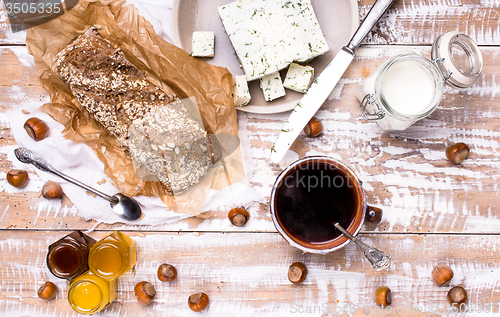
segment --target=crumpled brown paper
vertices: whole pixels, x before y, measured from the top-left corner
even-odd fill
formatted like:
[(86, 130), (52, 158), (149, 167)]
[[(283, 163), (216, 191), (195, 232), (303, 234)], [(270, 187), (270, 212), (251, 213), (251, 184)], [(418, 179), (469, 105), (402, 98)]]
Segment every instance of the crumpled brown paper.
[(135, 176), (132, 161), (114, 137), (89, 115), (72, 94), (69, 88), (53, 69), (55, 55), (91, 27), (96, 26), (100, 35), (124, 52), (126, 58), (146, 73), (148, 79), (167, 93), (172, 92), (183, 98), (195, 97), (205, 128), (209, 134), (217, 134), (237, 136), (237, 120), (236, 111), (231, 97), (232, 75), (224, 68), (214, 66), (193, 57), (181, 49), (161, 39), (155, 32), (151, 24), (138, 14), (138, 10), (132, 6), (123, 7), (124, 1), (105, 1), (81, 0), (76, 7), (62, 16), (42, 25), (27, 30), (26, 44), (29, 52), (34, 58), (40, 80), (44, 88), (51, 96), (51, 103), (43, 105), (41, 109), (66, 127), (62, 133), (66, 138), (76, 142), (83, 142), (90, 146), (105, 166), (104, 171), (121, 193), (130, 196), (141, 195), (150, 196), (157, 194), (168, 207), (177, 211), (194, 214), (199, 213), (203, 205), (205, 196), (200, 194), (210, 188), (219, 190), (228, 185), (244, 178), (244, 174), (239, 149), (224, 159), (221, 165), (208, 173), (201, 182), (180, 195), (170, 196), (165, 188), (158, 182), (145, 181)]

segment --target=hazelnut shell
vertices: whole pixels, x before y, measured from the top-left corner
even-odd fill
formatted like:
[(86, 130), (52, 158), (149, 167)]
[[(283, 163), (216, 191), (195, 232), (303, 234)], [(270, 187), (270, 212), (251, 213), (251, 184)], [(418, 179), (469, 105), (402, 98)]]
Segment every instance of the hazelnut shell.
[(9, 171), (6, 176), (7, 182), (11, 185), (17, 188), (21, 188), (25, 187), (29, 180), (29, 177), (28, 173), (24, 170), (15, 169)]
[(140, 281), (134, 288), (134, 292), (138, 302), (142, 305), (147, 305), (151, 303), (154, 298), (156, 294), (156, 292), (154, 286), (148, 282), (144, 281)]
[(63, 195), (63, 191), (62, 188), (59, 183), (55, 182), (49, 180), (49, 181), (46, 182), (42, 188), (42, 195), (44, 198), (51, 199), (59, 198)]
[(455, 144), (449, 145), (446, 149), (446, 156), (449, 161), (455, 164), (459, 164), (465, 160), (468, 156), (470, 152), (468, 145), (462, 142), (460, 142)]
[(46, 282), (38, 289), (37, 293), (40, 298), (46, 300), (50, 300), (56, 297), (58, 290), (57, 286), (53, 283), (49, 281), (47, 282)]
[(305, 134), (309, 137), (316, 137), (320, 135), (323, 131), (323, 127), (322, 122), (318, 119), (314, 117), (307, 123), (307, 124), (304, 128), (304, 130)]
[(197, 293), (192, 295), (188, 298), (188, 305), (190, 309), (196, 312), (199, 312), (207, 308), (209, 304), (209, 299), (208, 295), (202, 292), (201, 293)]
[(307, 269), (305, 265), (303, 263), (299, 262), (295, 262), (290, 265), (288, 272), (288, 278), (292, 283), (296, 284), (300, 284), (304, 282), (307, 276)]
[(174, 280), (175, 279), (177, 275), (177, 271), (175, 267), (169, 264), (164, 263), (160, 265), (157, 272), (157, 276), (160, 281), (166, 282), (170, 282)]
[(465, 303), (467, 300), (467, 293), (465, 289), (463, 287), (459, 286), (455, 286), (448, 291), (447, 296), (448, 300), (452, 306), (458, 306)]
[(49, 128), (47, 124), (42, 120), (36, 117), (32, 117), (27, 120), (24, 125), (24, 128), (30, 137), (36, 141), (38, 141), (42, 140), (47, 137), (47, 136), (49, 132)]
[(391, 291), (388, 287), (384, 286), (383, 286), (376, 288), (375, 295), (375, 300), (376, 304), (383, 307), (386, 306), (390, 306), (392, 302), (392, 296)]
[(242, 226), (246, 224), (249, 218), (249, 214), (248, 211), (243, 208), (234, 208), (230, 210), (228, 214), (228, 218), (233, 225), (238, 227)]
[(438, 265), (433, 269), (432, 274), (432, 280), (434, 281), (436, 285), (440, 286), (444, 286), (448, 285), (451, 279), (453, 278), (454, 274), (452, 269), (447, 265), (441, 264), (442, 265)]

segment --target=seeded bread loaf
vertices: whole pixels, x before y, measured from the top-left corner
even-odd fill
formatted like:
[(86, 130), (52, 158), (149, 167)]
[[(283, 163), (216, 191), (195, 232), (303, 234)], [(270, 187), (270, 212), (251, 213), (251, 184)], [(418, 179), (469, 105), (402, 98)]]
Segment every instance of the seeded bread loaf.
[(55, 61), (56, 70), (69, 87), (82, 106), (115, 137), (128, 150), (136, 168), (136, 174), (148, 180), (159, 180), (173, 193), (179, 192), (191, 185), (198, 182), (215, 160), (214, 149), (203, 126), (191, 117), (177, 96), (173, 94), (167, 94), (147, 80), (143, 72), (127, 60), (119, 49), (115, 49), (110, 43), (100, 36), (95, 28), (91, 28), (58, 54)]

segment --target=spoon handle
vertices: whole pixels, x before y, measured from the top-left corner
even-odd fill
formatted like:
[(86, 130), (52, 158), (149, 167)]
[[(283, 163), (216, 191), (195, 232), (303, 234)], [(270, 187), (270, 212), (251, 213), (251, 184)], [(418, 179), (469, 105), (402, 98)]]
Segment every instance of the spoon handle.
[(20, 162), (29, 163), (33, 165), (39, 169), (43, 171), (50, 172), (78, 186), (99, 196), (105, 199), (114, 204), (115, 204), (119, 201), (116, 197), (110, 196), (83, 183), (57, 170), (44, 160), (40, 158), (35, 156), (31, 151), (26, 148), (18, 148), (13, 151)]
[(389, 267), (391, 263), (391, 257), (390, 255), (375, 248), (367, 245), (359, 240), (344, 229), (339, 223), (335, 223), (334, 225), (338, 230), (357, 245), (363, 252), (365, 256), (370, 262), (375, 270), (379, 271), (385, 269)]

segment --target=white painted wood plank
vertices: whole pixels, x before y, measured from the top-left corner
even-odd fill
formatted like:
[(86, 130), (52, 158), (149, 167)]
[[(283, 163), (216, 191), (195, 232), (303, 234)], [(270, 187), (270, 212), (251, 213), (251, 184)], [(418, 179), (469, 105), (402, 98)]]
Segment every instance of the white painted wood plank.
[[(347, 309), (353, 305), (365, 308), (349, 316), (365, 315), (377, 309), (373, 299), (375, 288), (384, 284), (393, 290), (393, 310), (419, 306), (427, 314), (404, 313), (400, 316), (448, 316), (444, 311), (447, 306), (446, 293), (450, 288), (435, 286), (430, 277), (435, 264), (448, 263), (455, 272), (452, 285), (462, 284), (469, 293), (469, 306), (498, 304), (500, 297), (498, 290), (500, 272), (498, 251), (500, 240), (497, 236), (393, 235), (361, 235), (362, 241), (392, 254), (393, 264), (389, 271), (375, 272), (354, 244), (325, 256), (305, 254), (291, 247), (277, 234), (254, 233), (204, 234), (197, 236), (190, 234), (146, 234), (145, 238), (131, 233), (138, 244), (138, 262), (135, 275), (127, 274), (120, 277), (118, 299), (99, 316), (149, 316), (153, 314), (164, 316), (197, 316), (187, 308), (187, 297), (193, 293), (203, 291), (209, 295), (211, 303), (207, 311), (200, 314), (210, 316), (293, 316), (294, 312), (321, 307), (328, 309)], [(0, 232), (0, 274), (2, 278), (0, 294), (0, 312), (8, 316), (30, 312), (30, 316), (76, 316), (68, 305), (66, 294), (68, 283), (51, 276), (45, 265), (46, 247), (62, 236), (64, 232), (37, 232), (26, 231), (23, 238), (9, 232)], [(141, 280), (152, 282), (158, 292), (156, 298), (150, 306), (142, 307), (137, 303), (133, 294), (133, 286)], [(288, 266), (295, 261), (303, 261), (310, 271), (303, 285), (293, 285), (287, 279)], [(58, 284), (60, 291), (56, 300), (45, 302), (36, 297), (36, 290), (46, 279)], [(159, 264), (167, 262), (177, 267), (179, 277), (172, 283), (162, 283), (155, 276)], [(440, 314), (428, 314), (431, 307), (440, 307)], [(323, 312), (316, 311), (305, 316), (324, 316)], [(97, 238), (103, 237), (106, 233), (90, 233)]]
[[(375, 29), (368, 36), (364, 43), (377, 44), (412, 44), (416, 45), (423, 44), (431, 44), (439, 34), (452, 30), (457, 30), (469, 35), (481, 45), (494, 45), (500, 42), (500, 13), (498, 0), (486, 0), (482, 1), (470, 0), (461, 1), (457, 0), (428, 0), (424, 1), (408, 0), (397, 0)], [(24, 44), (26, 32), (12, 32), (3, 4), (0, 8), (0, 44)], [(373, 0), (360, 0), (359, 5), (359, 14), (361, 21), (373, 5)]]
[[(404, 0), (397, 0), (373, 31), (366, 37), (365, 43), (378, 44), (431, 45), (440, 34), (450, 31), (458, 31), (468, 35), (480, 45), (497, 45), (500, 41), (500, 14), (498, 0), (477, 1), (473, 0), (430, 0), (426, 1)], [(361, 0), (359, 4), (360, 15), (361, 19), (367, 14), (373, 4), (372, 0)]]
[[(333, 96), (317, 115), (324, 122), (325, 134), (314, 140), (301, 135), (295, 149), (301, 155), (325, 154), (332, 155), (355, 168), (363, 181), (369, 202), (385, 209), (385, 216), (378, 230), (397, 232), (496, 232), (500, 230), (499, 214), (496, 207), (499, 203), (497, 174), (499, 145), (497, 128), (500, 124), (499, 87), (496, 78), (500, 53), (499, 48), (482, 48), (486, 63), (484, 74), (476, 86), (460, 91), (447, 88), (443, 103), (430, 117), (420, 122), (405, 132), (388, 134), (379, 129), (377, 125), (366, 121), (359, 112), (358, 103), (353, 94), (356, 85), (386, 59), (403, 49), (408, 49), (429, 57), (429, 47), (369, 46), (359, 49), (357, 58), (346, 73), (340, 99)], [(239, 120), (244, 122), (252, 146), (250, 155), (254, 171), (250, 178), (256, 190), (268, 198), (275, 178), (286, 165), (276, 166), (269, 164), (269, 151), (288, 114), (262, 115), (239, 113)], [(43, 104), (49, 100), (38, 84), (34, 68), (29, 62), (29, 56), (23, 47), (4, 47), (1, 62), (6, 64), (11, 74), (0, 79), (0, 108), (6, 109), (31, 103)], [(32, 207), (26, 201), (20, 208), (30, 207), (19, 216), (11, 212), (15, 204), (3, 203), (5, 227), (32, 228), (89, 228), (95, 225), (81, 220), (71, 208), (64, 204), (36, 199)], [(193, 230), (204, 231), (221, 230), (274, 231), (267, 205), (255, 205), (250, 209), (251, 219), (245, 228), (235, 228), (230, 225), (223, 211), (209, 213), (201, 218), (163, 226), (163, 230)], [(472, 147), (472, 157), (459, 167), (449, 165), (444, 158), (444, 148), (449, 142), (464, 141)], [(10, 141), (0, 148), (0, 156), (20, 167), (12, 154), (15, 144)], [(6, 116), (2, 114), (0, 134), (6, 141), (12, 138)], [(10, 194), (20, 200), (23, 191), (14, 190), (4, 182), (1, 187), (6, 198)], [(29, 84), (24, 85), (17, 73), (25, 74)], [(37, 192), (43, 184), (37, 184), (35, 175), (35, 187), (27, 191)], [(288, 163), (299, 156), (290, 155)]]
[(7, 14), (3, 0), (0, 6), (0, 44), (10, 44), (8, 45), (16, 44), (25, 44), (26, 36), (26, 31), (16, 32), (12, 32), (9, 20)]

